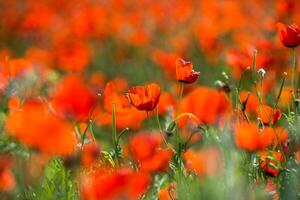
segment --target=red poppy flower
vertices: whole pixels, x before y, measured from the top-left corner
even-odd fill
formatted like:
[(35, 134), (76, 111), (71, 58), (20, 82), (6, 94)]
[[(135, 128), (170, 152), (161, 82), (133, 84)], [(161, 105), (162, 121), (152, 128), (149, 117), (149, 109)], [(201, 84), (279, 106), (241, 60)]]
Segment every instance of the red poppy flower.
[(103, 104), (104, 108), (103, 112), (99, 112), (97, 116), (97, 122), (100, 126), (107, 125), (111, 126), (112, 122), (112, 109), (113, 105), (115, 105), (116, 117), (116, 124), (118, 129), (130, 128), (131, 129), (137, 129), (139, 128), (146, 117), (146, 113), (138, 110), (132, 106), (130, 104), (127, 99), (124, 95), (120, 95), (117, 93), (116, 86), (111, 82), (110, 82), (106, 84), (103, 94)]
[(246, 91), (241, 91), (240, 94), (240, 99), (242, 103), (247, 103), (245, 104), (246, 108), (245, 106), (245, 111), (248, 112), (256, 113), (257, 109), (259, 106), (259, 100), (257, 96), (253, 94)]
[(272, 107), (265, 105), (260, 106), (262, 107), (258, 107), (257, 114), (258, 116), (265, 125), (269, 125), (272, 124), (272, 125), (276, 124), (281, 117), (281, 111), (278, 109), (273, 109)]
[(275, 128), (275, 129), (268, 127), (266, 127), (262, 130), (260, 130), (258, 126), (254, 123), (244, 123), (237, 125), (234, 130), (235, 136), (235, 142), (238, 147), (249, 151), (254, 151), (263, 150), (267, 147), (273, 144), (273, 145), (277, 145), (278, 143), (282, 144), (286, 142), (288, 138), (288, 134), (286, 130), (282, 128)]
[[(185, 112), (194, 114), (201, 122), (208, 124), (223, 124), (228, 118), (231, 112), (231, 105), (230, 100), (226, 93), (222, 91), (220, 91), (206, 87), (198, 87), (194, 89), (194, 90), (184, 97), (180, 103), (179, 109), (178, 113), (185, 113)], [(188, 117), (184, 117), (179, 120), (179, 126), (185, 125), (188, 120)]]
[(176, 62), (176, 73), (177, 79), (180, 83), (181, 82), (188, 84), (195, 82), (198, 78), (200, 74), (200, 72), (195, 72), (193, 69), (193, 65), (191, 62), (183, 60), (184, 59), (179, 58)]
[(159, 100), (160, 94), (160, 88), (158, 84), (154, 83), (150, 83), (149, 85), (145, 86), (137, 86), (133, 87), (129, 90), (127, 95), (129, 100), (132, 104), (134, 106), (139, 110), (150, 111), (154, 110)]
[(289, 48), (294, 48), (300, 45), (300, 31), (299, 27), (295, 24), (291, 25), (285, 25), (281, 23), (278, 23), (279, 32), (280, 36), (280, 39), (283, 45)]
[(12, 158), (9, 156), (5, 155), (1, 155), (0, 158), (0, 193), (1, 191), (5, 191), (7, 192), (12, 190), (15, 186), (15, 180), (11, 169), (12, 165)]
[(142, 133), (143, 134), (138, 134), (133, 137), (130, 143), (130, 150), (135, 159), (139, 162), (140, 166), (140, 170), (150, 172), (160, 171), (164, 171), (168, 168), (169, 164), (169, 162), (172, 156), (172, 152), (171, 149), (164, 149), (160, 148), (163, 142), (162, 138), (160, 134), (156, 134)]
[(91, 50), (87, 44), (80, 41), (64, 40), (59, 40), (55, 42), (54, 52), (54, 56), (56, 61), (59, 68), (64, 70), (66, 71), (79, 72), (85, 70), (91, 60), (92, 54)]
[(88, 143), (90, 144), (85, 144), (83, 148), (82, 156), (81, 157), (81, 161), (82, 165), (87, 167), (94, 163), (100, 156), (100, 146), (96, 143)]
[(89, 174), (85, 177), (82, 177), (81, 192), (81, 196), (83, 200), (100, 199), (110, 200), (113, 199), (138, 199), (138, 197), (144, 193), (151, 182), (151, 178), (148, 173), (140, 172), (133, 172), (132, 170), (125, 168), (119, 169), (112, 171), (108, 169), (99, 169), (93, 173)]
[(22, 142), (30, 147), (37, 148), (42, 152), (47, 154), (56, 155), (70, 155), (75, 151), (76, 145), (78, 141), (72, 126), (69, 122), (55, 116), (50, 112), (48, 106), (44, 104), (38, 100), (34, 99), (32, 100), (27, 100), (18, 110), (12, 109), (9, 114), (6, 120), (6, 128), (7, 132)]
[(71, 75), (73, 76), (68, 76), (61, 82), (58, 85), (55, 89), (53, 96), (53, 100), (52, 102), (56, 110), (65, 116), (75, 118), (76, 120), (83, 121), (87, 120), (92, 111), (95, 106), (97, 99), (97, 95), (87, 87), (83, 80), (80, 77)]
[(159, 65), (164, 71), (168, 77), (169, 78), (173, 80), (174, 79), (175, 81), (176, 77), (176, 72), (174, 64), (179, 57), (180, 59), (180, 55), (178, 54), (172, 53), (168, 53), (158, 49), (156, 50), (154, 50), (152, 57), (153, 61)]
[(159, 200), (170, 200), (177, 199), (176, 188), (176, 182), (170, 182), (172, 183), (168, 184), (162, 189), (158, 192), (158, 196)]
[(268, 174), (272, 176), (276, 176), (279, 174), (281, 167), (284, 163), (284, 159), (283, 154), (275, 151), (267, 152), (264, 151), (259, 153), (261, 159), (260, 164), (260, 168), (262, 169)]
[(184, 155), (185, 165), (187, 170), (193, 172), (199, 177), (208, 176), (212, 177), (213, 176), (220, 175), (220, 172), (222, 172), (224, 164), (223, 158), (221, 154), (220, 150), (214, 147), (208, 147), (210, 148), (205, 148), (199, 151), (200, 152), (194, 152), (196, 151), (190, 149), (185, 152)]

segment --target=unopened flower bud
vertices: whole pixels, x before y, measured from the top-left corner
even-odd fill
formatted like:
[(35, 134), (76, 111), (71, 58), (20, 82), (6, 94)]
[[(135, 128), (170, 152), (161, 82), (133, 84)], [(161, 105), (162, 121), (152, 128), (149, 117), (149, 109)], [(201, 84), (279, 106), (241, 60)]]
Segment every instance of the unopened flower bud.
[(260, 76), (261, 78), (265, 78), (264, 77), (266, 73), (266, 71), (262, 68), (260, 68), (257, 72)]

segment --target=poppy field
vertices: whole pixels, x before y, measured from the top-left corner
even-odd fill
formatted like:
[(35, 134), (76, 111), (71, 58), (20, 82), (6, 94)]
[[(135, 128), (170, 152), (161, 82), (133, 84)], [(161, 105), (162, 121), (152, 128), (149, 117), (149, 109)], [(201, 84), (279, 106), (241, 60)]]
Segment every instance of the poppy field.
[(300, 3), (296, 0), (242, 0), (236, 1), (218, 0), (10, 0), (0, 0), (0, 200), (202, 200), (241, 200), (300, 200), (300, 46)]

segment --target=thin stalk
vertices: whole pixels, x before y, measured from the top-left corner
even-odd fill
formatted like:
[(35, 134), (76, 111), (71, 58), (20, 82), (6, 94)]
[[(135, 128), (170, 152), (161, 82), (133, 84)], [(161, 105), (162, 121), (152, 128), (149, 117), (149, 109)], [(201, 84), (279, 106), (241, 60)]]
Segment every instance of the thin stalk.
[(90, 122), (89, 128), (94, 142), (96, 142), (96, 140), (94, 135), (93, 126), (92, 128), (93, 123), (92, 125), (93, 121), (91, 119)]
[(277, 108), (282, 92), (285, 82), (286, 76), (284, 73), (284, 78), (283, 76), (281, 84), (280, 89), (275, 102), (273, 107), (275, 111), (276, 107)]
[[(179, 106), (183, 96), (184, 88), (184, 83), (181, 83), (180, 86), (180, 91), (177, 105), (176, 110), (175, 127), (175, 149), (177, 156), (175, 158), (175, 162), (177, 166), (177, 169), (179, 169), (179, 174), (183, 173), (182, 172), (182, 150), (180, 144), (181, 144), (180, 141), (181, 140), (180, 137), (178, 125), (178, 114)], [(179, 177), (181, 177), (180, 175)]]
[(112, 107), (112, 141), (114, 149), (114, 153), (115, 153), (114, 155), (117, 165), (119, 165), (119, 159), (117, 154), (118, 154), (117, 136), (116, 125), (116, 115), (115, 104), (113, 104)]
[(295, 76), (296, 60), (296, 53), (295, 48), (292, 48), (292, 69), (291, 84), (293, 97), (295, 97), (294, 92), (295, 94)]
[(123, 135), (124, 134), (128, 131), (129, 131), (129, 128), (127, 128), (123, 129), (118, 135), (117, 140), (117, 145), (119, 145), (119, 142), (121, 138)]
[(253, 53), (253, 57), (252, 70), (252, 76), (253, 82), (256, 86), (256, 64), (257, 50), (255, 49)]
[(292, 75), (291, 79), (292, 95), (292, 105), (294, 110), (295, 116), (296, 121), (297, 121), (298, 113), (298, 107), (295, 101), (298, 95), (298, 91), (296, 90), (298, 90), (296, 86), (295, 77), (296, 60), (296, 49), (294, 48), (292, 48)]
[(260, 82), (260, 96), (263, 97), (264, 96), (263, 93), (263, 81), (264, 77), (263, 76), (259, 79), (261, 79)]
[(155, 116), (158, 127), (161, 135), (163, 139), (165, 144), (167, 145), (167, 142), (164, 136), (163, 130), (162, 129), (160, 123), (158, 112), (158, 106), (157, 105), (155, 109), (156, 111), (156, 112)]
[(179, 106), (183, 96), (184, 88), (184, 83), (181, 83), (180, 86), (180, 90), (179, 97), (176, 109), (176, 116), (175, 120), (176, 118), (175, 124), (176, 122), (175, 129), (175, 140), (177, 148), (179, 149), (179, 145), (180, 139), (178, 125), (178, 121), (177, 116), (178, 118), (178, 112)]
[(82, 134), (81, 142), (81, 149), (83, 149), (85, 137), (86, 137), (87, 131), (90, 125), (90, 120), (86, 127), (83, 133), (81, 133), (80, 127), (78, 127), (79, 132)]
[(257, 85), (256, 70), (256, 64), (257, 50), (255, 49), (253, 53), (253, 57), (252, 70), (252, 81), (255, 88), (256, 95), (258, 98), (260, 105), (262, 105), (262, 98), (258, 91)]

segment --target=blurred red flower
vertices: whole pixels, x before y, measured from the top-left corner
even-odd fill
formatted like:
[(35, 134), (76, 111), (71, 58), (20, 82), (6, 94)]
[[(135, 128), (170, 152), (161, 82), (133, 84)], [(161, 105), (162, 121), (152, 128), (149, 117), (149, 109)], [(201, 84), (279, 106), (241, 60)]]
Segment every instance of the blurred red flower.
[(96, 143), (87, 143), (89, 144), (84, 144), (82, 153), (81, 157), (81, 161), (82, 165), (87, 167), (94, 163), (100, 156), (100, 146)]
[(125, 96), (126, 95), (119, 95), (115, 89), (115, 85), (111, 82), (110, 82), (106, 84), (103, 95), (103, 103), (104, 111), (102, 112), (100, 111), (97, 116), (97, 123), (100, 125), (111, 125), (112, 121), (112, 111), (113, 105), (115, 105), (116, 117), (116, 124), (118, 129), (122, 129), (127, 128), (137, 129), (139, 128), (146, 117), (146, 113), (140, 111), (136, 109), (132, 106), (130, 104)]
[(150, 111), (154, 110), (154, 109), (158, 103), (160, 96), (160, 88), (158, 84), (154, 83), (151, 83), (145, 86), (137, 86), (130, 88), (127, 94), (127, 96), (129, 100), (132, 104), (135, 107), (139, 110)]
[(12, 164), (12, 159), (10, 156), (6, 155), (1, 155), (0, 158), (0, 193), (1, 191), (5, 191), (7, 192), (13, 190), (13, 189), (15, 186), (15, 181), (14, 176), (11, 170)]
[(258, 106), (257, 111), (257, 115), (265, 125), (275, 125), (281, 117), (281, 111), (278, 109), (273, 109), (272, 107), (265, 105), (261, 105), (263, 106)]
[(150, 177), (147, 173), (139, 172), (133, 172), (132, 170), (125, 168), (119, 169), (113, 171), (107, 170), (99, 170), (91, 174), (86, 177), (82, 177), (81, 193), (82, 199), (87, 200), (94, 200), (101, 199), (105, 200), (126, 199), (136, 199), (145, 192), (147, 188), (151, 181)]
[[(186, 112), (194, 114), (202, 123), (211, 124), (221, 123), (229, 117), (231, 110), (230, 100), (226, 93), (222, 91), (220, 91), (206, 87), (197, 87), (190, 93), (184, 97), (180, 103), (179, 109), (179, 113), (186, 113)], [(189, 118), (185, 117), (179, 120), (179, 126), (182, 126)]]
[(50, 112), (48, 107), (40, 101), (36, 99), (31, 99), (33, 100), (28, 100), (17, 110), (14, 109), (10, 110), (9, 114), (6, 120), (6, 128), (7, 132), (22, 142), (30, 147), (37, 148), (42, 152), (47, 154), (56, 155), (68, 155), (74, 152), (77, 141), (72, 125), (68, 122), (62, 119), (55, 116)]
[(268, 174), (272, 176), (277, 176), (279, 173), (281, 168), (284, 163), (284, 158), (282, 153), (274, 151), (266, 152), (267, 151), (263, 151), (259, 153), (260, 157), (260, 168), (262, 169)]
[(188, 171), (191, 171), (197, 174), (197, 176), (201, 177), (206, 176), (214, 176), (218, 174), (223, 170), (222, 168), (223, 164), (224, 166), (223, 159), (219, 150), (220, 149), (218, 149), (214, 147), (210, 147), (210, 148), (203, 149), (198, 152), (196, 152), (190, 149), (185, 152), (184, 155), (185, 165)]
[(271, 145), (276, 145), (280, 143), (282, 144), (287, 141), (288, 137), (288, 134), (286, 130), (282, 128), (274, 128), (266, 127), (262, 130), (260, 130), (258, 126), (254, 123), (243, 123), (238, 125), (234, 128), (235, 140), (237, 146), (248, 151), (254, 151), (263, 150), (267, 147)]
[(90, 116), (92, 111), (95, 107), (97, 100), (97, 94), (92, 91), (88, 88), (83, 80), (79, 76), (71, 75), (65, 77), (56, 87), (53, 94), (52, 101), (54, 107), (58, 112), (64, 116), (68, 117), (72, 117), (79, 121), (86, 121)]
[(169, 184), (162, 189), (158, 192), (158, 199), (161, 200), (172, 200), (177, 199), (176, 188), (176, 182), (173, 182)]
[(134, 158), (139, 162), (140, 166), (140, 170), (145, 171), (151, 172), (160, 171), (164, 171), (168, 168), (169, 164), (169, 162), (172, 156), (172, 152), (171, 149), (167, 148), (168, 149), (162, 149), (161, 146), (163, 142), (161, 135), (157, 133), (152, 134), (148, 133), (141, 133), (136, 135), (131, 139), (130, 144), (130, 150)]
[(200, 72), (195, 72), (193, 69), (193, 65), (191, 62), (183, 60), (184, 59), (179, 58), (176, 62), (176, 73), (177, 79), (180, 83), (181, 82), (188, 84), (195, 82), (198, 78), (200, 74)]

